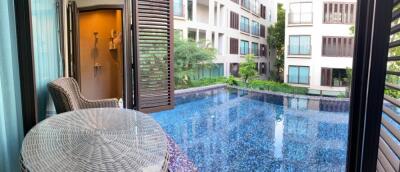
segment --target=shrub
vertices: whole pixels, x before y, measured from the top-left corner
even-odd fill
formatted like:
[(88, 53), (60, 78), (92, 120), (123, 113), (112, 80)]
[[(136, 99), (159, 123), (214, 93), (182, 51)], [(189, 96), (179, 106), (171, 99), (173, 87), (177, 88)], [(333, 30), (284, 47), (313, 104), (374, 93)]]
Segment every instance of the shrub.
[(239, 85), (239, 81), (237, 81), (235, 77), (231, 76), (230, 76), (226, 79), (225, 83), (232, 86), (238, 86)]
[(250, 82), (248, 87), (252, 89), (265, 90), (274, 92), (278, 92), (294, 94), (300, 94), (304, 95), (308, 93), (308, 88), (290, 86), (290, 85), (283, 83), (271, 81), (261, 80), (254, 80)]
[(246, 56), (246, 62), (240, 63), (239, 72), (239, 73), (242, 78), (244, 83), (246, 84), (250, 81), (257, 77), (258, 74), (256, 69), (256, 65), (257, 65), (255, 61), (254, 60), (254, 55), (250, 54), (249, 54), (247, 55)]

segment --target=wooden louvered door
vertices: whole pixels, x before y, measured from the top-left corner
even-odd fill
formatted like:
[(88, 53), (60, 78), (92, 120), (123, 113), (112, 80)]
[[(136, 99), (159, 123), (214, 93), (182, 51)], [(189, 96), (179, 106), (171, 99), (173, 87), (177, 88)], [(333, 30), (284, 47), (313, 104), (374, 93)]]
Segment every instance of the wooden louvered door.
[(173, 56), (173, 0), (134, 0), (133, 3), (134, 10), (133, 32), (134, 38), (133, 42), (134, 56), (134, 92), (135, 108), (140, 111), (145, 112), (153, 112), (174, 108)]

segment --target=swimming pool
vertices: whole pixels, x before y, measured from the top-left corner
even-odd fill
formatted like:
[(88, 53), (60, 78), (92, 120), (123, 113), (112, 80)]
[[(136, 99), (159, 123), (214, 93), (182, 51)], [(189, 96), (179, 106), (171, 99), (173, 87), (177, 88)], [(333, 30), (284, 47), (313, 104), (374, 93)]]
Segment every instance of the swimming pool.
[(201, 171), (338, 171), (345, 171), (347, 143), (348, 116), (349, 102), (345, 101), (294, 98), (277, 95), (273, 95), (229, 88), (220, 88), (211, 90), (175, 96), (177, 104), (175, 109), (152, 114), (164, 129), (177, 143)]

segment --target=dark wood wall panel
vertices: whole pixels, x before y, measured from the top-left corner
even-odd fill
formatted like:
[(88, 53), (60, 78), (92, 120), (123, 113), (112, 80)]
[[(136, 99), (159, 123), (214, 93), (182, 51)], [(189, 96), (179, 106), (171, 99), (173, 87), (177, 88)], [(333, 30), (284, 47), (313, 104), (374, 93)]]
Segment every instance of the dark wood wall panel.
[(173, 0), (137, 0), (136, 9), (137, 49), (138, 52), (136, 61), (137, 69), (136, 79), (137, 83), (135, 84), (137, 93), (134, 96), (138, 96), (136, 104), (138, 110), (145, 112), (152, 112), (174, 108), (174, 93), (173, 70), (173, 4)]

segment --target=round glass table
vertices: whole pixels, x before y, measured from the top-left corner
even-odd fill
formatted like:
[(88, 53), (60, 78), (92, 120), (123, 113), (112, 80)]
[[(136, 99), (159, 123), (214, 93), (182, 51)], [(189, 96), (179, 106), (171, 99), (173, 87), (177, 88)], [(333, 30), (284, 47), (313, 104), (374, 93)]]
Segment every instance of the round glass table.
[(49, 171), (138, 171), (167, 171), (168, 165), (167, 137), (157, 122), (148, 115), (137, 111), (122, 109), (105, 108), (103, 109), (89, 109), (63, 113), (44, 120), (34, 127), (26, 136), (23, 142), (21, 152), (21, 160), (24, 171), (38, 172)]

